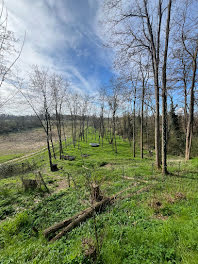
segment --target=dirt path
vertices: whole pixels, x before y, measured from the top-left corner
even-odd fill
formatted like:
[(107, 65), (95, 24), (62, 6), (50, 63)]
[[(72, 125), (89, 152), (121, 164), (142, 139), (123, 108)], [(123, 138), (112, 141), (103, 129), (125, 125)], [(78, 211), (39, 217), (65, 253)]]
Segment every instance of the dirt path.
[(12, 163), (19, 162), (26, 160), (26, 159), (40, 154), (46, 151), (47, 150), (46, 146), (45, 148), (42, 148), (41, 150), (28, 154), (21, 157), (12, 159), (2, 163), (0, 163), (0, 166), (6, 164)]

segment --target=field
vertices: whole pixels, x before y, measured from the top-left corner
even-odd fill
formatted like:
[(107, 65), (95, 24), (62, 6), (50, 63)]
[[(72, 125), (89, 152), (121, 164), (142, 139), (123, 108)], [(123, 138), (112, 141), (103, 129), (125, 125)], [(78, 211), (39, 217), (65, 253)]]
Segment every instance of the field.
[(3, 157), (14, 155), (18, 156), (21, 155), (36, 151), (37, 150), (42, 147), (46, 147), (46, 142), (45, 135), (43, 129), (35, 129), (33, 130), (29, 130), (21, 132), (15, 133), (10, 133), (6, 135), (1, 135), (0, 138), (0, 152), (1, 154), (0, 159), (3, 159)]
[[(39, 129), (34, 129), (23, 131), (16, 133), (9, 133), (4, 135), (0, 135), (0, 163), (2, 163), (18, 158), (35, 153), (42, 150), (44, 148), (46, 148), (46, 137), (43, 129), (41, 128), (37, 128)], [(54, 126), (53, 131), (53, 137), (57, 140), (56, 132), (56, 128)]]
[[(76, 161), (56, 160), (59, 170), (55, 172), (50, 172), (48, 164), (47, 153), (43, 152), (39, 155), (27, 158), (26, 162), (32, 165), (29, 171), (21, 171), (17, 169), (15, 174), (10, 177), (1, 177), (0, 182), (0, 263), (101, 263), (114, 264), (171, 263), (198, 264), (198, 158), (194, 158), (186, 163), (182, 157), (169, 157), (168, 163), (169, 175), (164, 177), (155, 169), (154, 158), (145, 153), (145, 158), (141, 160), (138, 152), (136, 158), (132, 159), (131, 149), (128, 143), (118, 137), (118, 155), (112, 150), (112, 145), (105, 141), (103, 147), (93, 148), (88, 143), (96, 141), (90, 132), (88, 142), (81, 141), (75, 148), (70, 144), (64, 147), (64, 154), (75, 155)], [(103, 197), (108, 197), (121, 191), (116, 200), (104, 209), (53, 243), (48, 241), (43, 235), (43, 230), (55, 223), (70, 217), (91, 205), (89, 183), (96, 182), (100, 187)], [(40, 170), (51, 194), (47, 194), (44, 189), (35, 191), (24, 191), (20, 176), (33, 179), (37, 170)], [(30, 149), (26, 151), (21, 139), (21, 152), (16, 147), (16, 156), (20, 153), (30, 153)], [(38, 144), (33, 150), (45, 146), (40, 134)], [(10, 140), (8, 150), (4, 155), (10, 155), (12, 145)], [(87, 158), (82, 158), (82, 154), (88, 154)]]

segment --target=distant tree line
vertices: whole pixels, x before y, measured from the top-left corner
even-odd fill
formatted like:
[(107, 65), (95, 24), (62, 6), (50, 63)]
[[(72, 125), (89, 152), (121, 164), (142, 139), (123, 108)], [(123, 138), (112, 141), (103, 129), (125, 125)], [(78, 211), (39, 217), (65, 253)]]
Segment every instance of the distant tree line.
[(35, 116), (28, 116), (30, 115), (25, 116), (21, 116), (7, 115), (3, 114), (1, 115), (0, 116), (0, 134), (5, 134), (13, 132), (19, 132), (30, 129), (41, 127), (40, 122), (39, 122), (37, 117)]

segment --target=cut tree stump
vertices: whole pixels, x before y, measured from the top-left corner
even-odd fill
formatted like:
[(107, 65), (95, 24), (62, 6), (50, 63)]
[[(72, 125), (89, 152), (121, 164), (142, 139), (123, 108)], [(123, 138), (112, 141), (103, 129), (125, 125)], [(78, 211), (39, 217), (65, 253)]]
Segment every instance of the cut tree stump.
[(58, 171), (58, 169), (57, 164), (52, 164), (51, 171), (53, 172)]
[(103, 199), (103, 195), (102, 197), (99, 185), (95, 184), (92, 184), (91, 187), (91, 194), (92, 200), (98, 202), (102, 200)]
[(25, 191), (30, 190), (34, 190), (38, 187), (38, 183), (37, 180), (31, 179), (24, 179), (22, 176), (21, 181), (22, 179), (22, 183), (24, 187)]
[(21, 178), (22, 184), (24, 187), (25, 191), (28, 190), (34, 190), (38, 188), (38, 189), (42, 189), (41, 188), (42, 183), (48, 193), (50, 193), (50, 192), (39, 170), (38, 174), (35, 175), (35, 179), (24, 179), (23, 176)]

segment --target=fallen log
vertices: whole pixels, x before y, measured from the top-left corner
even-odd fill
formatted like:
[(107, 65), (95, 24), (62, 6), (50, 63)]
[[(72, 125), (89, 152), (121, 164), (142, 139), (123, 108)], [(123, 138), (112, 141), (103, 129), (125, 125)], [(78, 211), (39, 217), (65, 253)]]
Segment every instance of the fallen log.
[[(43, 234), (46, 238), (60, 229), (67, 226), (73, 221), (78, 218), (82, 215), (87, 214), (89, 211), (89, 209), (93, 207), (90, 207), (88, 208), (87, 208), (79, 213), (75, 214), (75, 215), (60, 222), (55, 224), (52, 226), (48, 228), (43, 231)], [(102, 204), (104, 205), (106, 200), (104, 198), (103, 200), (97, 203), (93, 206), (94, 211), (95, 210), (97, 210), (101, 205)]]
[(86, 212), (85, 213), (80, 215), (75, 219), (67, 226), (58, 234), (53, 238), (52, 237), (51, 242), (53, 242), (59, 239), (67, 233), (77, 226), (78, 226), (92, 216), (95, 211), (97, 212), (103, 209), (106, 205), (110, 203), (111, 199), (110, 198), (106, 198), (101, 201), (96, 203), (91, 207), (87, 208)]
[[(64, 227), (64, 229), (50, 240), (50, 242), (53, 242), (65, 235), (73, 229), (78, 226), (92, 216), (94, 212), (98, 212), (102, 211), (105, 207), (113, 202), (124, 192), (128, 191), (129, 190), (133, 187), (138, 185), (140, 183), (134, 183), (132, 186), (119, 192), (114, 195), (110, 197), (104, 198), (102, 201), (94, 203), (92, 206), (84, 210), (70, 218), (69, 218), (50, 227), (46, 229), (43, 233), (45, 237), (49, 237), (49, 235), (54, 233), (60, 229)], [(147, 186), (126, 196), (120, 198), (120, 199), (124, 199), (148, 190), (151, 186)]]
[(63, 222), (60, 222), (48, 228), (43, 231), (43, 235), (47, 238), (50, 234), (54, 233), (58, 230), (66, 226), (72, 222), (77, 216), (76, 215), (72, 217), (62, 221)]
[[(60, 229), (67, 226), (68, 225), (77, 218), (81, 215), (87, 213), (87, 211), (91, 208), (89, 207), (85, 209), (71, 217), (64, 220), (60, 222), (55, 224), (52, 226), (48, 228), (43, 231), (43, 235), (47, 238), (48, 237), (53, 233), (54, 233)], [(131, 186), (117, 193), (109, 198), (111, 202), (116, 199), (119, 195), (126, 191), (131, 189), (133, 187), (138, 185), (138, 183), (135, 183)], [(101, 200), (103, 201), (100, 201), (102, 204), (105, 199)], [(95, 203), (96, 207), (98, 203)]]

